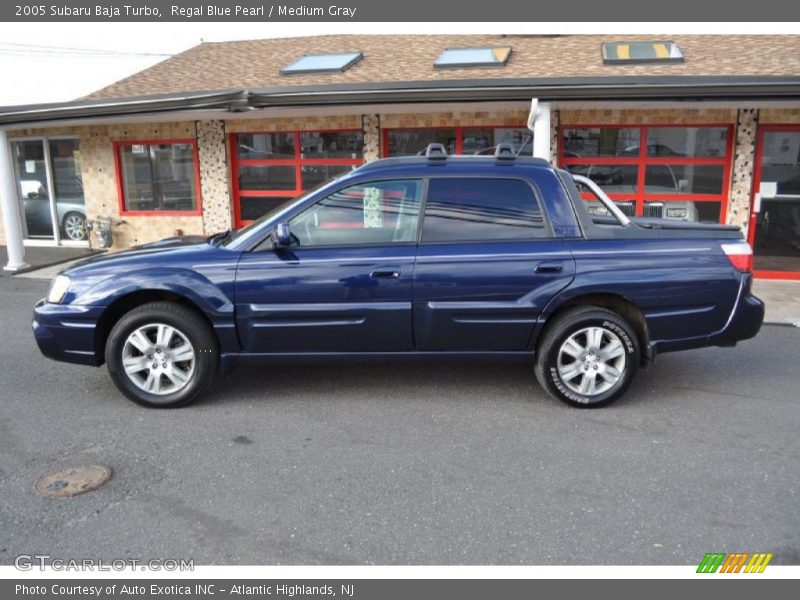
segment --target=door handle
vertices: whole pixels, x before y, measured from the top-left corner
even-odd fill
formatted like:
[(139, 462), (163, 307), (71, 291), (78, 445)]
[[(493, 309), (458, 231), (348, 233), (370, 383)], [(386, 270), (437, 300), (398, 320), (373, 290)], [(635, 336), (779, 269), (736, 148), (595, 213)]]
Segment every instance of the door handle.
[(548, 274), (552, 274), (561, 273), (563, 270), (563, 266), (561, 263), (545, 262), (546, 263), (541, 263), (535, 268), (536, 273)]
[(382, 269), (378, 268), (371, 271), (370, 277), (374, 279), (398, 279), (400, 276), (400, 270), (388, 268), (389, 269)]

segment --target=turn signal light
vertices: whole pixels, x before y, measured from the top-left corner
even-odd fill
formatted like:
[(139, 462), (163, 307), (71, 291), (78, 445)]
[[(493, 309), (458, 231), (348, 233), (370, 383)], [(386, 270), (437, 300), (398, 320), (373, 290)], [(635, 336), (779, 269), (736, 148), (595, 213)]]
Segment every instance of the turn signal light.
[(752, 249), (747, 242), (737, 242), (739, 243), (721, 244), (722, 249), (731, 263), (733, 267), (742, 272), (751, 273), (753, 269), (753, 254)]

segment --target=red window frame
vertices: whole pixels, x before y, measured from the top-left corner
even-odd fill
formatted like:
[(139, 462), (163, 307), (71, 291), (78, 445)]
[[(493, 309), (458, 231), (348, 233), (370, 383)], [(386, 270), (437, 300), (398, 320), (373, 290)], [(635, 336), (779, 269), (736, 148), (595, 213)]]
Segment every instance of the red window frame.
[[(762, 174), (762, 166), (765, 138), (766, 133), (777, 131), (800, 131), (800, 124), (773, 124), (759, 125), (757, 130), (756, 149), (754, 159), (753, 187), (751, 191), (748, 233), (747, 240), (754, 249), (756, 224), (755, 201), (755, 195), (759, 192)], [(754, 270), (754, 276), (760, 278), (790, 280), (800, 280), (800, 272), (793, 271)]]
[[(608, 194), (613, 200), (634, 202), (636, 215), (641, 217), (644, 213), (645, 197), (648, 201), (667, 202), (720, 202), (720, 222), (725, 223), (727, 216), (727, 209), (730, 193), (730, 183), (734, 137), (734, 125), (725, 123), (683, 123), (681, 124), (650, 124), (642, 125), (620, 124), (579, 124), (575, 125), (565, 124), (559, 126), (558, 139), (558, 165), (564, 168), (570, 164), (585, 165), (633, 165), (638, 166), (636, 192), (632, 194)], [(721, 157), (652, 157), (647, 155), (647, 135), (650, 128), (727, 128), (727, 138), (725, 155)], [(646, 167), (652, 165), (706, 165), (723, 166), (722, 192), (718, 194), (649, 194), (645, 192)], [(569, 158), (564, 156), (563, 136), (566, 129), (639, 129), (639, 155), (631, 157), (593, 157)], [(589, 193), (582, 193), (583, 199), (590, 200), (595, 197)]]
[[(305, 191), (302, 185), (302, 166), (355, 166), (363, 164), (363, 149), (361, 158), (352, 159), (336, 158), (301, 158), (302, 150), (300, 138), (301, 134), (313, 132), (326, 133), (344, 132), (361, 133), (362, 129), (344, 128), (342, 129), (323, 129), (237, 132), (229, 135), (229, 144), (231, 160), (231, 177), (234, 205), (234, 221), (236, 229), (254, 221), (241, 219), (241, 197), (297, 197)], [(238, 157), (237, 136), (242, 135), (257, 135), (260, 134), (281, 135), (294, 134), (294, 157), (282, 159), (243, 159)], [(239, 186), (239, 166), (293, 166), (295, 170), (295, 188), (279, 190), (242, 190)]]
[[(158, 139), (123, 141), (117, 141), (113, 143), (119, 211), (120, 216), (202, 216), (203, 212), (202, 205), (202, 196), (200, 184), (199, 157), (196, 139), (192, 138)], [(190, 144), (192, 148), (192, 155), (194, 167), (196, 198), (196, 209), (191, 211), (159, 210), (128, 210), (126, 207), (122, 171), (122, 163), (120, 153), (120, 148), (125, 146), (142, 145), (169, 145), (171, 144)]]
[(389, 132), (408, 131), (445, 130), (455, 130), (456, 140), (455, 154), (462, 154), (463, 150), (463, 146), (464, 132), (470, 130), (493, 129), (527, 129), (526, 124), (514, 125), (489, 125), (451, 126), (436, 126), (414, 127), (400, 127), (383, 129), (381, 139), (381, 157), (385, 158), (389, 156), (388, 152), (389, 144)]

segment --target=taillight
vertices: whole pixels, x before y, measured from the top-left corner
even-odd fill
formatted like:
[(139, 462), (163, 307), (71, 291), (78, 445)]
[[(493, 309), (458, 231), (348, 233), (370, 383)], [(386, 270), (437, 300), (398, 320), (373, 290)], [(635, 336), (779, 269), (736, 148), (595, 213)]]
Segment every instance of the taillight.
[(725, 243), (721, 244), (722, 249), (731, 263), (733, 267), (740, 271), (750, 273), (753, 269), (753, 254), (752, 249), (747, 242), (739, 242), (735, 243)]

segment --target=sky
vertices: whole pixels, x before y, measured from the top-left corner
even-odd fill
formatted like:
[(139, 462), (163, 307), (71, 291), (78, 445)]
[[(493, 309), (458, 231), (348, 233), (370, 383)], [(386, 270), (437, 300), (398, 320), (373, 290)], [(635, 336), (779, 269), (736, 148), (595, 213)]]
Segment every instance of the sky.
[(203, 41), (220, 41), (277, 37), (349, 33), (582, 33), (659, 33), (679, 31), (686, 33), (794, 33), (795, 24), (760, 23), (756, 24), (616, 23), (290, 23), (186, 23), (0, 23), (0, 106), (66, 101), (75, 99), (150, 66)]

